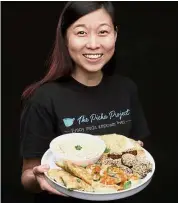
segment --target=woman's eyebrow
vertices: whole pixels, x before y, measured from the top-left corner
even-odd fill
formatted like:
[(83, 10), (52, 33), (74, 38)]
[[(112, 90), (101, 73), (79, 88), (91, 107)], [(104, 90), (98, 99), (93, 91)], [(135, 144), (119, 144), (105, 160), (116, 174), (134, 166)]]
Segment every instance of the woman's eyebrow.
[[(74, 29), (78, 27), (82, 27), (86, 28), (88, 27), (84, 24), (76, 24), (73, 29)], [(107, 26), (111, 27), (112, 26), (106, 23), (102, 23), (97, 26), (99, 27), (103, 26)]]
[(86, 29), (86, 25), (84, 24), (78, 24), (74, 26), (74, 28), (81, 27), (85, 27)]
[(112, 26), (106, 23), (103, 23), (98, 26), (105, 26), (105, 25), (110, 27)]

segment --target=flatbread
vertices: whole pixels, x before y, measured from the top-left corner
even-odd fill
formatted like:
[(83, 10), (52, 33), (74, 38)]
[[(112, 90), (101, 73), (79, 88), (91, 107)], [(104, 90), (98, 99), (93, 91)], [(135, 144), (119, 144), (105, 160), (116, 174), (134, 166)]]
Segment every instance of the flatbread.
[(68, 171), (66, 167), (67, 166), (63, 164), (65, 163), (61, 161), (56, 161), (55, 164), (62, 169), (65, 169), (63, 170)]
[(106, 146), (106, 147), (110, 149), (109, 153), (113, 153), (122, 154), (122, 153), (127, 151), (131, 149), (136, 150), (141, 149), (141, 146), (134, 140), (122, 135), (118, 134), (105, 134), (107, 135), (103, 135), (99, 137), (105, 142)]
[(76, 165), (68, 161), (66, 161), (65, 163), (64, 161), (64, 166), (65, 170), (77, 177), (80, 178), (87, 183), (91, 185), (92, 183), (92, 177), (90, 173), (88, 173), (88, 171), (84, 168)]
[(62, 170), (58, 169), (50, 169), (47, 173), (49, 177), (58, 183), (62, 185), (64, 185), (62, 178), (61, 180), (60, 171)]
[[(59, 180), (62, 180), (63, 185), (68, 189), (71, 190), (77, 190), (88, 191), (93, 192), (93, 188), (88, 184), (82, 180), (77, 177), (76, 177), (65, 171), (57, 169), (50, 169), (48, 172), (48, 174), (51, 178)], [(61, 182), (56, 181), (59, 183)]]
[(94, 189), (95, 192), (105, 192), (103, 193), (108, 192), (116, 192), (122, 189), (123, 189), (123, 187), (116, 185), (105, 185), (101, 183), (97, 182), (93, 182), (93, 185), (92, 185)]

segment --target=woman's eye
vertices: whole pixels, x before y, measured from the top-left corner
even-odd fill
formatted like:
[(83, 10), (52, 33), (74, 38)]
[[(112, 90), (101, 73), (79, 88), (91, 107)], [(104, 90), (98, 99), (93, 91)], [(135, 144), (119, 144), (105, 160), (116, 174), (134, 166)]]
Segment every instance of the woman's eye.
[(108, 31), (104, 30), (101, 30), (99, 33), (99, 34), (104, 35), (108, 34)]
[(76, 33), (78, 34), (76, 35), (82, 36), (86, 35), (86, 32), (82, 31), (80, 31)]

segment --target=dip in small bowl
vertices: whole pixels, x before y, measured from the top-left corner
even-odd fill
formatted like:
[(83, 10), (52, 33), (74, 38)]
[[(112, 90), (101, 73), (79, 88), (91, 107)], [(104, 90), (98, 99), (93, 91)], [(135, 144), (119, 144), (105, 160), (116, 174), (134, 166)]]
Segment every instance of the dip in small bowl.
[(56, 162), (70, 161), (75, 164), (81, 166), (85, 167), (85, 166), (96, 163), (104, 152), (106, 147), (105, 142), (99, 138), (99, 137), (88, 134), (82, 133), (72, 133), (68, 134), (65, 134), (57, 137), (51, 141), (50, 146), (50, 150), (52, 151), (54, 158)]

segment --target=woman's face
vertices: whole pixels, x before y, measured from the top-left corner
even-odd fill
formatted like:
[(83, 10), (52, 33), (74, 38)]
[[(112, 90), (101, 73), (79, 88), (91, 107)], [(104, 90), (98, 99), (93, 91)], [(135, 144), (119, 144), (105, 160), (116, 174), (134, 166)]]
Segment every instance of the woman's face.
[(76, 21), (68, 28), (67, 33), (67, 43), (69, 52), (71, 57), (76, 64), (76, 68), (80, 69), (84, 69), (89, 72), (95, 72), (100, 71), (105, 64), (110, 60), (114, 53), (115, 49), (115, 43), (117, 35), (114, 28), (111, 17), (106, 11), (105, 9), (99, 9), (95, 11), (84, 16), (80, 18)]

